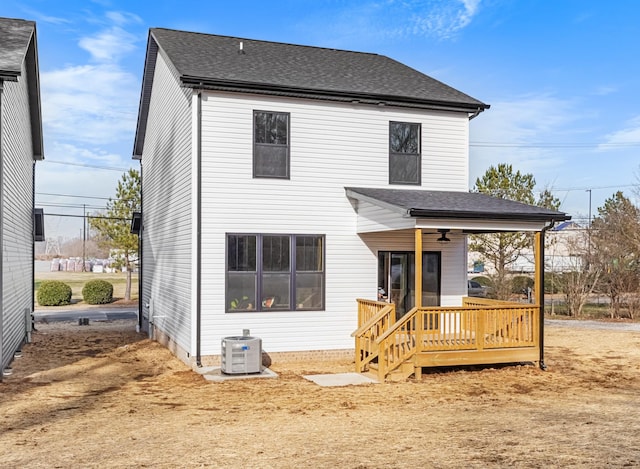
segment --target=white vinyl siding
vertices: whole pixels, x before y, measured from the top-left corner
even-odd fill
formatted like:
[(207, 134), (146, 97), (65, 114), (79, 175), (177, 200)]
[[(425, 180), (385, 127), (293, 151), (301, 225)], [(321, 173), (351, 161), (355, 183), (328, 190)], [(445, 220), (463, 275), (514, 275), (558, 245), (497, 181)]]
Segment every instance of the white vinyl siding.
[(2, 219), (1, 223), (2, 255), (2, 287), (1, 348), (2, 368), (7, 365), (26, 337), (26, 312), (32, 310), (33, 302), (33, 174), (34, 166), (30, 113), (28, 103), (28, 94), (27, 73), (23, 66), (22, 73), (17, 82), (5, 82), (1, 97), (2, 103), (2, 159)]
[[(202, 234), (202, 355), (219, 354), (221, 338), (250, 329), (252, 335), (261, 337), (266, 351), (284, 351), (345, 349), (354, 347), (350, 334), (356, 327), (356, 297), (375, 298), (377, 281), (377, 254), (357, 234), (357, 218), (355, 210), (345, 194), (345, 186), (388, 187), (389, 121), (420, 122), (422, 130), (422, 189), (467, 191), (467, 115), (461, 114), (289, 99), (264, 98), (221, 93), (208, 93), (203, 101)], [(326, 236), (326, 306), (324, 311), (244, 313), (225, 314), (225, 237), (227, 233), (320, 234)], [(252, 179), (252, 129), (254, 108), (290, 113), (290, 180)], [(447, 287), (448, 274), (444, 274), (446, 261), (457, 262), (465, 270), (464, 242), (451, 242), (443, 256), (442, 304), (459, 301), (462, 279), (456, 270), (456, 287)], [(388, 233), (390, 240), (397, 233)], [(384, 250), (396, 249), (385, 245)], [(444, 131), (448, 138), (438, 135)]]
[(357, 232), (362, 233), (411, 228), (415, 226), (415, 219), (407, 217), (403, 217), (398, 211), (391, 211), (368, 202), (362, 201), (354, 201), (357, 205), (356, 211), (357, 213)]
[(143, 251), (142, 274), (143, 281), (142, 302), (150, 307), (141, 313), (152, 315), (150, 319), (158, 329), (167, 334), (185, 350), (192, 352), (192, 289), (193, 283), (192, 268), (193, 264), (192, 225), (192, 127), (191, 90), (180, 87), (176, 76), (160, 53), (157, 58), (142, 160), (143, 214)]

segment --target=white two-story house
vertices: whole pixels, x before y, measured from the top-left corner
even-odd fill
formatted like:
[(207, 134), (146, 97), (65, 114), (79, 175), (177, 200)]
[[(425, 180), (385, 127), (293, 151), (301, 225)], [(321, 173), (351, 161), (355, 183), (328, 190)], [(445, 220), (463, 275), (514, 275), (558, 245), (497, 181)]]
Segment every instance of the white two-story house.
[(29, 336), (34, 293), (33, 254), (34, 240), (43, 235), (42, 216), (34, 217), (34, 180), (35, 162), (43, 159), (43, 148), (36, 27), (34, 22), (18, 19), (0, 18), (0, 176), (2, 191), (0, 198), (0, 243), (2, 247), (0, 297), (0, 369), (7, 375), (10, 371), (10, 364), (19, 349)]
[(460, 306), (466, 291), (466, 233), (500, 229), (537, 231), (565, 214), (469, 193), (469, 121), (489, 106), (397, 61), (381, 55), (162, 29), (150, 29), (133, 157), (140, 160), (142, 177), (141, 270), (141, 326), (166, 343), (184, 360), (197, 363), (221, 353), (221, 339), (249, 330), (271, 355), (354, 353), (353, 331), (360, 327), (357, 299), (370, 299), (378, 304), (393, 304), (398, 319), (417, 306)]

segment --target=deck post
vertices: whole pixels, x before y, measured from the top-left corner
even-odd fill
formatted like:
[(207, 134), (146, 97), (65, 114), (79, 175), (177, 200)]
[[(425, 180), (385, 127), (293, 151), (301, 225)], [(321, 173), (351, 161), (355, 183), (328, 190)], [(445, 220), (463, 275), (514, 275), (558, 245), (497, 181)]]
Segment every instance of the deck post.
[(414, 244), (415, 254), (415, 289), (414, 287), (415, 295), (415, 307), (420, 308), (422, 307), (422, 271), (423, 273), (422, 262), (423, 258), (422, 253), (422, 228), (415, 228), (415, 240)]
[(539, 331), (538, 335), (539, 353), (539, 366), (542, 370), (546, 370), (546, 366), (544, 362), (544, 313), (545, 309), (544, 288), (544, 272), (545, 268), (544, 263), (544, 242), (545, 238), (544, 234), (544, 230), (535, 233), (535, 244), (534, 248), (535, 252), (535, 279), (534, 286), (536, 298), (539, 308)]

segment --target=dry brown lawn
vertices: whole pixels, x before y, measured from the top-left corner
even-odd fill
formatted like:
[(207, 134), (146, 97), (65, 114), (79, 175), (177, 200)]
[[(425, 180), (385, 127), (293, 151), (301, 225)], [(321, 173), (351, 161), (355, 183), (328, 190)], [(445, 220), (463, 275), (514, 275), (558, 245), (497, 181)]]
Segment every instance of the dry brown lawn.
[(640, 467), (640, 332), (588, 330), (559, 325), (546, 328), (546, 373), (533, 366), (440, 370), (426, 373), (420, 381), (328, 388), (319, 386), (301, 377), (305, 374), (353, 371), (352, 362), (273, 363), (272, 368), (280, 377), (214, 383), (205, 381), (161, 346), (136, 333), (133, 321), (117, 321), (84, 326), (68, 323), (39, 324), (32, 343), (24, 348), (22, 357), (14, 361), (13, 374), (0, 383), (0, 465), (4, 468), (41, 467), (116, 467), (333, 468)]

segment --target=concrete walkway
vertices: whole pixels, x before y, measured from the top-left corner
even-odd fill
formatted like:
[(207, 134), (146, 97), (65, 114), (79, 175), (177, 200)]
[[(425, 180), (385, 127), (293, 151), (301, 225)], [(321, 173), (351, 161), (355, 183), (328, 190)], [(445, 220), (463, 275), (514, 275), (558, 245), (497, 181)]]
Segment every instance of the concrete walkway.
[(75, 322), (81, 318), (87, 318), (91, 321), (107, 321), (123, 319), (138, 319), (138, 308), (132, 308), (105, 307), (107, 308), (96, 308), (60, 310), (36, 310), (34, 313), (34, 318), (36, 322), (52, 322), (71, 321)]

